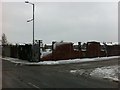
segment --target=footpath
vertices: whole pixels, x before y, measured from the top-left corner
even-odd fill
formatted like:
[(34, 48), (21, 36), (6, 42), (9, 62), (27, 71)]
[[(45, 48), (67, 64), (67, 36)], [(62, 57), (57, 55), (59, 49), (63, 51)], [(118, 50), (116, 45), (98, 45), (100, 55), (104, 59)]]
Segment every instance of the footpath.
[(52, 65), (65, 64), (69, 64), (78, 63), (87, 62), (100, 61), (113, 59), (117, 59), (120, 58), (120, 56), (114, 56), (108, 57), (104, 57), (90, 58), (76, 59), (63, 60), (55, 61), (46, 61), (34, 62), (30, 62), (26, 60), (23, 60), (16, 58), (4, 57), (0, 56), (0, 59), (10, 61), (10, 62), (22, 65)]

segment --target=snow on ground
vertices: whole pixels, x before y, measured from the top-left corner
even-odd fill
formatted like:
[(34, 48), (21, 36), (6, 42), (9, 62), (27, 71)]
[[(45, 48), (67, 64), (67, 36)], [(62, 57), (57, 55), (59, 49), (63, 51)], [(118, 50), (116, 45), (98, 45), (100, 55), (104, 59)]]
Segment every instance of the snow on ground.
[(52, 51), (50, 52), (42, 52), (41, 57), (41, 58), (46, 56), (52, 53)]
[[(0, 56), (1, 59), (6, 60), (17, 64), (16, 65), (18, 64), (23, 65), (51, 65), (66, 64), (75, 63), (88, 62), (97, 61), (108, 60), (114, 58), (120, 58), (120, 56), (105, 57), (97, 58), (90, 58), (78, 59), (66, 60), (52, 61), (48, 61), (34, 62), (29, 62), (25, 60), (21, 60), (16, 58), (8, 58), (10, 57), (3, 58)], [(90, 69), (89, 71), (84, 69), (76, 70), (71, 70), (70, 73), (72, 73), (76, 74), (76, 73), (80, 75), (88, 75), (89, 73), (89, 76), (100, 78), (104, 78), (116, 81), (119, 81), (118, 76), (120, 73), (120, 71), (117, 69), (120, 68), (120, 66), (116, 65), (117, 66), (112, 66), (97, 68), (91, 71)]]
[(111, 66), (105, 67), (97, 68), (90, 73), (91, 76), (96, 77), (109, 79), (115, 81), (119, 81), (118, 76), (120, 73), (119, 69), (120, 67), (120, 66), (116, 65), (115, 66)]
[[(93, 70), (89, 72), (89, 77), (90, 76), (98, 78), (102, 78), (111, 80), (116, 81), (120, 81), (118, 77), (118, 76), (120, 73), (119, 69), (120, 67), (120, 66), (116, 65), (114, 66), (108, 66), (106, 67), (96, 68)], [(88, 73), (88, 71), (84, 70), (86, 69), (81, 69), (79, 70), (70, 70), (70, 73), (81, 75), (84, 75), (82, 74), (87, 75)]]
[(94, 58), (90, 58), (76, 59), (63, 60), (55, 61), (48, 61), (34, 62), (30, 62), (26, 60), (22, 60), (15, 58), (10, 58), (8, 57), (4, 58), (0, 57), (1, 59), (9, 61), (14, 63), (18, 63), (26, 65), (53, 65), (64, 64), (77, 63), (88, 62), (97, 61), (108, 60), (113, 58), (117, 58), (115, 59), (120, 58), (120, 56), (113, 56), (111, 57), (102, 57)]
[(52, 50), (50, 49), (46, 49), (46, 51), (42, 51), (41, 49), (41, 58), (47, 56), (47, 55), (52, 53)]

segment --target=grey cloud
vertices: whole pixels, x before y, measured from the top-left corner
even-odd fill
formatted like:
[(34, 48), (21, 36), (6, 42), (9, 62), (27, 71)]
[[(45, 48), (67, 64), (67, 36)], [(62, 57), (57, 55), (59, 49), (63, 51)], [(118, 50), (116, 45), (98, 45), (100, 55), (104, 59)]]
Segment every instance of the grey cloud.
[[(35, 39), (42, 39), (46, 43), (51, 43), (52, 40), (58, 40), (58, 41), (62, 40), (76, 42), (80, 41), (84, 42), (89, 40), (108, 41), (116, 42), (117, 40), (118, 35), (117, 22), (118, 18), (117, 17), (117, 3), (108, 2), (89, 2), (69, 3), (71, 2), (65, 3), (55, 3), (51, 2), (49, 3), (45, 3), (41, 2), (43, 3), (35, 3), (36, 7), (35, 8)], [(3, 16), (4, 14), (3, 21), (3, 29), (6, 34), (7, 34), (9, 42), (32, 42), (32, 23), (27, 23), (26, 21), (32, 17), (32, 9), (31, 5), (27, 5), (23, 3), (4, 3), (3, 6)]]

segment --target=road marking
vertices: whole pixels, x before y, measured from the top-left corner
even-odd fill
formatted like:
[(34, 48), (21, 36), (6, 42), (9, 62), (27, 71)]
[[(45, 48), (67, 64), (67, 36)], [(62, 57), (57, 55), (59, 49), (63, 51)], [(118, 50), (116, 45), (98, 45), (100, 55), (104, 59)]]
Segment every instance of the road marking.
[(36, 88), (40, 88), (39, 87), (31, 83), (27, 83), (30, 85)]

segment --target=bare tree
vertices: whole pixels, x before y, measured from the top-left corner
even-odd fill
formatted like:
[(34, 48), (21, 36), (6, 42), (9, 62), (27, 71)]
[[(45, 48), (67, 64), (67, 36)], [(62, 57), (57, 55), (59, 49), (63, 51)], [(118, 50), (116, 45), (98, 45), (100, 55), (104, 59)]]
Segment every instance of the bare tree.
[(2, 37), (2, 45), (6, 45), (8, 42), (7, 43), (7, 38), (5, 34), (3, 32)]

